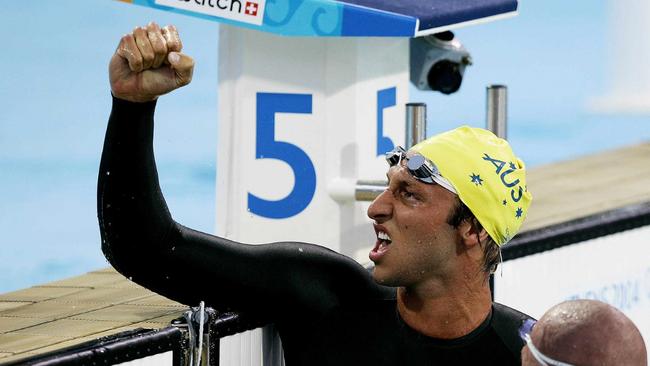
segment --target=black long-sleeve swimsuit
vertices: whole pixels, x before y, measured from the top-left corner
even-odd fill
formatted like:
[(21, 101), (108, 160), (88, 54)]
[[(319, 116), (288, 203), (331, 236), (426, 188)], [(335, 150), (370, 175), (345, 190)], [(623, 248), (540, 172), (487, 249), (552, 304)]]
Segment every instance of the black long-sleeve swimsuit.
[(493, 304), (490, 316), (476, 329), (462, 338), (446, 340), (427, 337), (410, 328), (400, 317), (397, 310), (395, 289), (377, 285), (364, 268), (351, 259), (323, 247), (307, 243), (283, 242), (260, 245), (247, 245), (196, 231), (181, 225), (172, 219), (159, 186), (153, 151), (153, 119), (155, 102), (133, 103), (114, 98), (103, 150), (98, 183), (98, 213), (103, 252), (112, 265), (121, 273), (155, 292), (182, 303), (195, 305), (202, 300), (219, 311), (235, 311), (247, 313), (275, 325), (281, 336), (287, 365), (519, 365), (522, 343), (516, 331), (527, 316), (500, 304)]

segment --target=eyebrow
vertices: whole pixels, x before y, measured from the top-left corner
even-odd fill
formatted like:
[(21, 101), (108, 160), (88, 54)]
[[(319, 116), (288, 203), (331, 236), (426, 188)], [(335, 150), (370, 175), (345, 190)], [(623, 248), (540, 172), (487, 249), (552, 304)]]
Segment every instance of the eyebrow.
[[(418, 181), (412, 181), (405, 179), (400, 179), (398, 183), (399, 187), (402, 188), (408, 187), (406, 188), (416, 189), (420, 190), (421, 188), (417, 182)], [(388, 182), (389, 184), (391, 180), (388, 173), (386, 175)]]
[(414, 183), (409, 181), (403, 180), (402, 179), (399, 183), (400, 187), (404, 187), (414, 189), (419, 189), (418, 185), (416, 184), (412, 184)]

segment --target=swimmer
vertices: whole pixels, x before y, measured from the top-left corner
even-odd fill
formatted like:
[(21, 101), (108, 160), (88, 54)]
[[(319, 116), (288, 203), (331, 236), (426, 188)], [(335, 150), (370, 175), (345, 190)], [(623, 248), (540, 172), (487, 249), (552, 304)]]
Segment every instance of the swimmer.
[(575, 300), (559, 303), (546, 312), (538, 322), (528, 321), (522, 326), (521, 336), (528, 343), (522, 350), (522, 366), (535, 366), (539, 365), (560, 366), (580, 365), (599, 366), (647, 366), (647, 354), (644, 341), (638, 329), (630, 319), (617, 309), (603, 302), (592, 300)]
[(463, 127), (429, 138), (407, 151), (398, 148), (387, 154), (389, 186), (367, 209), (377, 238), (369, 257), (375, 264), (372, 274), (352, 259), (318, 245), (290, 242), (250, 245), (192, 230), (172, 220), (160, 188), (153, 153), (154, 110), (160, 96), (191, 82), (194, 63), (191, 57), (183, 53), (181, 39), (173, 26), (160, 27), (153, 22), (122, 37), (109, 67), (113, 105), (107, 128), (98, 181), (98, 212), (103, 254), (118, 271), (134, 281), (162, 295), (185, 304), (196, 304), (203, 300), (218, 311), (236, 311), (274, 325), (280, 333), (287, 365), (519, 365), (523, 343), (518, 334), (519, 326), (529, 316), (492, 301), (488, 278), (500, 261), (500, 247), (518, 232), (532, 198), (526, 188), (525, 165), (515, 156), (507, 142), (482, 129)]

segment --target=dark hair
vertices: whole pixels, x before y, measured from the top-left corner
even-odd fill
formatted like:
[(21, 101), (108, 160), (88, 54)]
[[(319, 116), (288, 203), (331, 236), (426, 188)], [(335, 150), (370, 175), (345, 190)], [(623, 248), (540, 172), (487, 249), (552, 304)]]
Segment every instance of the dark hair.
[(456, 206), (447, 220), (448, 224), (456, 228), (463, 222), (469, 222), (476, 232), (479, 243), (483, 248), (484, 258), (483, 265), (483, 269), (487, 274), (491, 274), (495, 272), (501, 260), (500, 252), (500, 248), (492, 238), (488, 235), (487, 239), (483, 242), (480, 241), (479, 233), (484, 229), (478, 220), (467, 206), (456, 196)]

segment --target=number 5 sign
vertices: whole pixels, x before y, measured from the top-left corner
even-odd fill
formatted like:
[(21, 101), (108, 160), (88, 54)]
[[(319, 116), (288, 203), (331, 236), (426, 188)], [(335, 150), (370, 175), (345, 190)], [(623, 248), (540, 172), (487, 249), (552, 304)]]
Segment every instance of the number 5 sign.
[(278, 219), (288, 218), (302, 212), (309, 204), (313, 198), (316, 187), (316, 173), (312, 160), (301, 148), (289, 142), (279, 141), (275, 138), (276, 113), (291, 113), (312, 114), (312, 95), (305, 94), (257, 93), (256, 102), (256, 144), (255, 159), (277, 159), (288, 164), (292, 170), (295, 178), (294, 186), (288, 196), (279, 200), (267, 200), (259, 197), (252, 193), (248, 192), (248, 211), (263, 217)]

